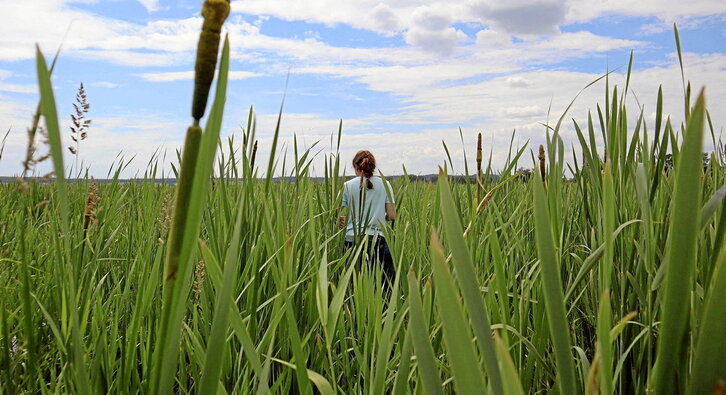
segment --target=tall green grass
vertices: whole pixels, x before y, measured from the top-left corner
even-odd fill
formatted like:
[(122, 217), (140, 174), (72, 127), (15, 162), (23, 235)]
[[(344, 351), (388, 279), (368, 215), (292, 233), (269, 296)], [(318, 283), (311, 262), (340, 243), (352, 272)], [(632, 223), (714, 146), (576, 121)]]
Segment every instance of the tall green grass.
[[(627, 100), (605, 75), (605, 101), (582, 124), (572, 123), (580, 145), (572, 148), (581, 160), (568, 165), (561, 135), (566, 113), (546, 133), (542, 172), (526, 179), (513, 170), (526, 165), (522, 156), (528, 147), (511, 147), (505, 168), (492, 178), (491, 168), (474, 183), (453, 183), (444, 171), (436, 184), (411, 181), (405, 176), (392, 180), (398, 214), (396, 226), (385, 233), (398, 269), (392, 288), (382, 288), (380, 271), (359, 263), (363, 248), (342, 251), (343, 235), (334, 222), (340, 202), (342, 126), (331, 139), (321, 183), (308, 177), (313, 154), (296, 146), (291, 168), (274, 150), (268, 164), (255, 163), (255, 119), (251, 110), (243, 142), (220, 140), (230, 47), (225, 40), (214, 98), (204, 132), (192, 132), (174, 167), (180, 177), (176, 186), (155, 182), (158, 163), (151, 162), (141, 181), (124, 184), (118, 182), (125, 160), (109, 171), (113, 181), (99, 185), (100, 202), (87, 229), (83, 224), (90, 179), (68, 185), (63, 178), (62, 147), (48, 71), (41, 53), (37, 55), (42, 114), (49, 132), (56, 176), (54, 184), (0, 184), (0, 392), (163, 393), (472, 393), (609, 393), (678, 392), (707, 393), (724, 385), (723, 333), (726, 329), (722, 300), (725, 285), (726, 176), (721, 148), (706, 166), (701, 157), (703, 131), (711, 128), (703, 94), (687, 105), (687, 120), (680, 131), (664, 118), (659, 90), (654, 131), (641, 114), (629, 118)], [(296, 182), (272, 182), (271, 172), (296, 176)], [(667, 154), (672, 153), (675, 166), (669, 168)], [(714, 146), (724, 147), (711, 131)]]

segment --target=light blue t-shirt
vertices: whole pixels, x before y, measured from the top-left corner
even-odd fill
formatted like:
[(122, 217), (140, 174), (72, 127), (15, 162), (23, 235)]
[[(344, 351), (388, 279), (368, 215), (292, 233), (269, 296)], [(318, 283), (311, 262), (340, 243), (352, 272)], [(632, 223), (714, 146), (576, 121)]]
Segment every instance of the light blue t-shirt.
[(388, 181), (383, 181), (379, 176), (374, 176), (369, 179), (373, 185), (372, 189), (367, 188), (366, 178), (363, 178), (363, 186), (361, 189), (361, 177), (356, 177), (348, 181), (344, 184), (342, 206), (349, 207), (349, 211), (347, 219), (346, 236), (346, 240), (352, 240), (355, 234), (359, 234), (374, 235), (383, 236), (382, 228), (386, 222), (385, 203), (395, 203), (392, 189)]

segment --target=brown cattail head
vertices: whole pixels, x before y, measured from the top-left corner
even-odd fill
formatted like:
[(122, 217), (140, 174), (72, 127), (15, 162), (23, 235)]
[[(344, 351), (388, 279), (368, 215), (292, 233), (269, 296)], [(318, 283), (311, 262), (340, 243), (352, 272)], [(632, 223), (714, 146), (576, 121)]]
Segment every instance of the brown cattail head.
[(541, 178), (544, 182), (546, 180), (545, 169), (545, 151), (543, 145), (540, 144), (539, 147), (539, 157), (538, 155), (539, 161), (539, 166)]
[(252, 151), (250, 163), (250, 166), (253, 170), (254, 168), (255, 160), (258, 147), (258, 142), (259, 141), (255, 140)]
[(100, 201), (100, 195), (99, 195), (97, 183), (92, 179), (91, 181), (84, 211), (84, 221), (83, 228), (85, 232), (91, 223), (95, 220), (97, 212), (97, 206)]
[(476, 155), (477, 169), (481, 171), (482, 155), (482, 134), (478, 132), (477, 145), (477, 151)]
[(195, 120), (201, 119), (204, 114), (211, 85), (214, 75), (217, 59), (221, 29), (223, 24), (230, 12), (230, 0), (205, 0), (202, 7), (202, 14), (204, 20), (197, 47), (197, 54), (195, 66), (195, 79), (192, 109), (192, 115)]
[(376, 167), (375, 158), (371, 152), (366, 150), (362, 150), (357, 152), (353, 159), (353, 165), (355, 170), (360, 171), (361, 175), (361, 182), (365, 176), (367, 180), (367, 188), (372, 190), (373, 186), (370, 180)]

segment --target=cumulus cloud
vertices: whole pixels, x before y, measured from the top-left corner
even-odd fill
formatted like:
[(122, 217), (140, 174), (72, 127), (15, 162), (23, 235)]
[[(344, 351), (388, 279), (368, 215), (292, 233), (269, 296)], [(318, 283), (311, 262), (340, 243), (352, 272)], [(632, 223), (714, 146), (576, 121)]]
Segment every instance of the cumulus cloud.
[(512, 42), (511, 35), (506, 33), (501, 32), (490, 29), (486, 29), (484, 30), (480, 30), (476, 35), (476, 44), (484, 46), (501, 47), (510, 45)]
[(519, 35), (538, 35), (556, 33), (559, 27), (565, 20), (566, 9), (563, 1), (555, 0), (523, 0), (503, 2), (496, 2), (489, 0), (480, 0), (471, 4), (471, 11), (488, 24), (500, 30)]
[[(225, 26), (231, 37), (233, 68), (243, 66), (247, 71), (231, 71), (231, 80), (267, 75), (301, 74), (343, 79), (367, 90), (395, 97), (388, 111), (344, 120), (344, 155), (363, 145), (377, 152), (387, 174), (399, 173), (403, 162), (411, 172), (431, 173), (444, 157), (440, 142), (444, 138), (455, 156), (460, 156), (457, 127), (462, 126), (467, 141), (474, 141), (476, 132), (484, 130), (486, 144), (494, 149), (494, 166), (501, 165), (512, 128), (522, 141), (542, 142), (548, 105), (552, 103), (552, 117), (558, 117), (577, 91), (600, 75), (560, 69), (565, 61), (609, 52), (648, 47), (647, 42), (612, 38), (585, 31), (559, 33), (559, 25), (610, 14), (671, 16), (693, 18), (719, 8), (697, 0), (673, 11), (649, 1), (642, 4), (614, 1), (585, 0), (593, 9), (584, 9), (573, 1), (525, 0), (503, 3), (486, 0), (472, 0), (468, 2), (362, 0), (350, 3), (331, 0), (294, 1), (245, 0), (233, 2), (234, 15)], [(200, 17), (133, 23), (80, 11), (80, 7), (67, 7), (62, 0), (39, 0), (25, 3), (3, 2), (3, 10), (9, 15), (6, 35), (0, 36), (0, 62), (33, 58), (33, 42), (39, 42), (46, 51), (56, 48), (70, 20), (74, 20), (63, 55), (90, 62), (97, 61), (136, 67), (128, 72), (148, 81), (167, 82), (193, 79), (192, 67)], [(159, 146), (172, 150), (179, 147), (184, 126), (162, 117), (139, 117), (141, 123), (127, 122), (135, 116), (94, 118), (95, 140), (88, 140), (94, 151), (84, 159), (104, 170), (120, 145), (143, 158)], [(319, 35), (300, 38), (266, 35), (261, 28), (269, 16), (286, 20), (299, 20), (330, 25), (342, 24), (387, 35), (400, 35), (408, 45), (374, 48), (329, 45)], [(677, 123), (682, 109), (679, 73), (675, 57), (658, 64), (639, 65), (637, 58), (630, 86), (650, 114), (659, 83), (663, 83), (667, 99), (666, 110)], [(36, 93), (36, 87), (7, 70), (0, 70), (0, 94), (0, 119), (7, 123), (25, 125), (37, 102), (26, 93)], [(708, 103), (721, 104), (726, 100), (726, 88), (712, 82), (722, 80), (726, 66), (724, 54), (698, 55), (685, 53), (686, 75), (692, 77), (694, 89), (708, 82)], [(296, 132), (308, 145), (337, 131), (338, 119), (311, 113), (284, 113), (282, 123), (285, 142)], [(602, 85), (594, 86), (583, 94), (569, 113), (579, 119), (601, 99)], [(260, 156), (274, 126), (275, 114), (259, 114)], [(23, 134), (12, 132), (5, 155), (20, 155), (24, 147)], [(234, 133), (246, 120), (230, 115), (225, 118), (225, 134)], [(713, 106), (711, 115), (717, 128), (726, 123), (725, 114)], [(0, 174), (7, 174), (7, 163), (18, 164), (18, 159), (0, 163)], [(466, 36), (462, 23), (477, 32), (475, 38)], [(117, 83), (99, 81), (88, 86), (113, 87)], [(569, 128), (562, 131), (568, 142), (575, 136)], [(611, 81), (622, 83), (622, 75), (614, 74)], [(554, 63), (560, 70), (547, 70)], [(638, 114), (635, 106), (629, 113)]]
[(380, 3), (372, 9), (368, 15), (368, 18), (371, 22), (372, 30), (386, 33), (391, 33), (400, 29), (400, 20), (392, 8), (386, 4)]
[(407, 31), (404, 35), (407, 43), (427, 50), (446, 55), (451, 54), (457, 44), (467, 39), (466, 34), (454, 28), (450, 27), (439, 30), (429, 30), (425, 28), (415, 27)]

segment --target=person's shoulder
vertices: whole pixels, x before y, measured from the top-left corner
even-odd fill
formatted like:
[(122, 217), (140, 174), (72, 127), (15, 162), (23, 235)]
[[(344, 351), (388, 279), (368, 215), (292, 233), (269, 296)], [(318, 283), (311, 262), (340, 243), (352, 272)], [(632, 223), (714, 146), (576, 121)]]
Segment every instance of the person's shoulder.
[(352, 186), (353, 186), (359, 183), (360, 182), (360, 178), (358, 177), (353, 177), (344, 183), (345, 187)]
[(378, 176), (375, 176), (371, 178), (372, 182), (373, 180), (374, 186), (378, 186), (384, 188), (382, 189), (391, 188), (391, 184), (388, 180)]
[(370, 178), (375, 182), (381, 184), (381, 185), (386, 184), (390, 185), (390, 183), (388, 179), (384, 179), (384, 178), (377, 175)]

